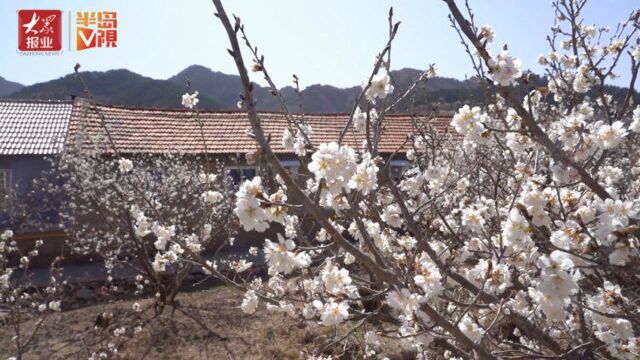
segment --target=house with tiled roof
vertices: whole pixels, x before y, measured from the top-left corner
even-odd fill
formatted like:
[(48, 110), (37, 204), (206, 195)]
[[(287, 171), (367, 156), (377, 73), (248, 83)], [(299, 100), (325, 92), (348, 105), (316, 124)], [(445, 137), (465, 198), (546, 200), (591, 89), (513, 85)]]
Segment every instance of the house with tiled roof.
[[(18, 247), (32, 248), (34, 241), (45, 238), (50, 240), (42, 247), (40, 251), (58, 254), (64, 240), (64, 234), (59, 227), (58, 213), (54, 204), (44, 203), (43, 199), (30, 199), (29, 195), (34, 179), (41, 178), (44, 173), (51, 168), (51, 159), (63, 151), (69, 124), (74, 104), (70, 101), (26, 101), (0, 100), (0, 229), (9, 228), (17, 230), (16, 240), (20, 240)], [(9, 206), (13, 206), (12, 217), (7, 210)]]
[[(177, 153), (187, 155), (198, 155), (206, 153), (219, 159), (234, 158), (233, 162), (226, 161), (229, 174), (236, 180), (253, 176), (256, 171), (247, 159), (257, 151), (257, 144), (250, 136), (250, 127), (245, 111), (195, 111), (184, 109), (162, 109), (140, 108), (106, 105), (91, 106), (85, 99), (76, 102), (69, 124), (68, 146), (78, 146), (77, 139), (82, 138), (81, 145), (88, 151), (95, 151), (97, 139), (102, 139), (101, 151), (113, 154), (115, 147), (119, 153), (128, 155)], [(391, 114), (386, 116), (378, 150), (382, 156), (396, 154), (392, 170), (398, 172), (406, 165), (405, 154), (411, 147), (407, 137), (426, 120), (403, 114)], [(297, 121), (302, 120), (314, 130), (309, 140), (315, 145), (337, 140), (348, 121), (348, 114), (317, 114), (293, 115)], [(298, 166), (297, 156), (282, 146), (282, 135), (287, 126), (287, 117), (281, 112), (260, 112), (259, 116), (265, 133), (269, 136), (272, 149), (286, 167), (294, 168)], [(365, 138), (363, 132), (358, 132), (349, 126), (342, 142), (355, 148), (360, 148)], [(440, 134), (446, 132), (450, 121), (450, 117), (439, 117), (428, 120), (431, 127)]]
[[(201, 155), (205, 153), (223, 160), (233, 158), (233, 163), (226, 161), (230, 175), (237, 180), (254, 175), (255, 171), (248, 160), (257, 149), (256, 143), (249, 135), (249, 124), (243, 111), (195, 111), (184, 109), (139, 108), (99, 104), (91, 105), (87, 99), (77, 98), (71, 101), (0, 100), (0, 195), (5, 195), (10, 188), (27, 189), (32, 180), (48, 167), (47, 159), (58, 154), (67, 148), (80, 146), (82, 151), (102, 151), (106, 155), (115, 153), (114, 146), (119, 153), (131, 156), (138, 154), (168, 154)], [(386, 116), (377, 151), (382, 155), (396, 154), (392, 169), (401, 167), (405, 164), (404, 155), (410, 147), (407, 137), (426, 122), (438, 133), (446, 133), (450, 117), (438, 117), (427, 120), (403, 114), (391, 114)], [(310, 138), (314, 145), (325, 142), (336, 141), (348, 121), (348, 114), (310, 114), (293, 116), (311, 126), (313, 134)], [(287, 167), (293, 168), (297, 167), (297, 157), (281, 145), (282, 135), (287, 126), (287, 117), (282, 113), (262, 111), (259, 115), (265, 133), (269, 136), (273, 150)], [(344, 137), (344, 143), (355, 148), (362, 147), (364, 134), (349, 127)], [(96, 147), (96, 141), (102, 141), (102, 146)]]
[[(57, 155), (68, 147), (80, 145), (84, 151), (96, 151), (95, 139), (102, 139), (104, 146), (99, 148), (106, 154), (114, 154), (114, 145), (119, 153), (131, 156), (138, 154), (161, 154), (174, 153), (188, 155), (201, 155), (205, 153), (223, 160), (233, 158), (233, 163), (226, 161), (230, 175), (237, 180), (252, 176), (256, 171), (247, 159), (257, 150), (256, 142), (249, 136), (249, 124), (243, 111), (195, 111), (184, 109), (139, 108), (98, 104), (93, 106), (84, 98), (67, 101), (15, 100), (0, 100), (0, 207), (5, 194), (12, 188), (27, 190), (31, 181), (49, 167), (47, 158)], [(400, 169), (405, 164), (404, 155), (410, 147), (406, 137), (427, 120), (403, 114), (391, 114), (386, 116), (378, 150), (381, 155), (397, 154), (391, 171)], [(348, 114), (320, 114), (292, 115), (312, 127), (314, 133), (310, 138), (314, 145), (324, 142), (336, 141), (348, 121)], [(288, 168), (298, 167), (296, 157), (281, 145), (282, 135), (287, 126), (287, 117), (282, 113), (262, 111), (259, 115), (265, 132), (269, 136), (273, 150)], [(356, 148), (362, 147), (365, 135), (349, 127), (344, 137), (344, 143)], [(446, 133), (450, 117), (437, 117), (428, 120), (429, 124), (436, 132)]]
[[(120, 156), (134, 157), (140, 155), (181, 154), (187, 157), (196, 158), (206, 153), (225, 167), (224, 171), (236, 182), (252, 177), (258, 172), (254, 162), (257, 146), (250, 134), (250, 128), (246, 113), (239, 111), (196, 111), (184, 109), (163, 109), (117, 106), (100, 104), (93, 105), (81, 97), (71, 101), (46, 101), (0, 100), (0, 191), (6, 194), (8, 190), (17, 188), (24, 193), (35, 178), (40, 177), (50, 166), (49, 159), (64, 151), (77, 150), (84, 152), (99, 151), (101, 156), (113, 156), (117, 151)], [(407, 137), (426, 123), (437, 133), (446, 133), (450, 117), (439, 117), (427, 119), (401, 114), (386, 115), (378, 150), (383, 157), (395, 154), (390, 170), (398, 175), (407, 164), (405, 154), (412, 147)], [(260, 112), (259, 116), (264, 130), (270, 140), (272, 148), (284, 166), (297, 173), (299, 164), (296, 156), (282, 146), (281, 139), (287, 124), (287, 118), (283, 113), (271, 112)], [(344, 114), (309, 114), (293, 116), (311, 126), (313, 133), (310, 138), (313, 144), (336, 141), (347, 123), (349, 116)], [(360, 149), (365, 135), (349, 126), (342, 143)], [(32, 240), (39, 238), (48, 238), (40, 233), (20, 235)], [(65, 236), (58, 231), (48, 230), (49, 236), (58, 239)], [(0, 206), (0, 228), (3, 228), (1, 210)]]
[[(206, 140), (208, 154), (223, 155), (252, 152), (256, 149), (256, 142), (248, 135), (249, 125), (246, 113), (242, 111), (230, 111), (210, 110), (197, 112), (180, 109), (161, 109), (139, 108), (105, 105), (91, 106), (86, 102), (83, 106), (75, 106), (69, 125), (70, 140), (79, 132), (84, 131), (93, 136), (106, 136), (106, 127), (115, 145), (121, 153), (168, 153), (201, 154), (205, 152), (201, 134), (200, 123)], [(407, 138), (419, 124), (420, 119), (404, 114), (390, 114), (385, 117), (384, 130), (379, 143), (379, 152), (386, 155), (395, 152), (405, 153), (409, 147), (406, 143)], [(348, 114), (307, 114), (303, 116), (293, 115), (298, 121), (302, 120), (313, 128), (313, 135), (309, 138), (314, 145), (325, 142), (336, 141), (348, 121)], [(279, 155), (291, 155), (290, 151), (284, 148), (281, 143), (282, 135), (287, 126), (287, 119), (283, 113), (273, 112), (260, 112), (259, 116), (265, 133), (271, 136), (271, 145), (274, 152)], [(364, 139), (364, 134), (349, 127), (342, 143), (359, 149)], [(450, 121), (450, 117), (438, 117), (429, 121), (439, 132), (445, 132)]]
[(58, 154), (63, 150), (74, 103), (70, 101), (22, 101), (0, 100), (0, 208), (1, 210), (11, 189), (19, 196), (29, 191), (32, 181), (50, 166), (49, 158)]

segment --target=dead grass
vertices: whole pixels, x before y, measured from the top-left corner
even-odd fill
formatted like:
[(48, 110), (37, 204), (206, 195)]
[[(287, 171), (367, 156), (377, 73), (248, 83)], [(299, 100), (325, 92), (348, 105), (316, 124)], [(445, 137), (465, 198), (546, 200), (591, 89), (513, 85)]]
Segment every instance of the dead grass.
[[(126, 341), (118, 351), (120, 357), (126, 359), (295, 359), (305, 358), (312, 350), (326, 343), (334, 329), (323, 327), (313, 322), (299, 323), (283, 314), (266, 311), (262, 306), (256, 314), (250, 316), (242, 313), (238, 307), (241, 301), (241, 294), (227, 287), (221, 286), (215, 288), (182, 294), (178, 299), (184, 311), (164, 311), (162, 315), (150, 321), (143, 331), (134, 336), (127, 335), (116, 340)], [(94, 329), (96, 317), (104, 312), (112, 312), (115, 320), (127, 312), (135, 301), (121, 301), (114, 304), (95, 305), (51, 315), (44, 324), (30, 351), (24, 355), (23, 359), (86, 359), (98, 347), (107, 345), (100, 340), (106, 333), (110, 333), (117, 327), (113, 325), (106, 329)], [(11, 339), (13, 335), (11, 327), (0, 325), (0, 359), (12, 356), (15, 349)], [(139, 301), (143, 308), (151, 306), (151, 299)], [(34, 328), (34, 320), (24, 322), (26, 330)], [(153, 312), (150, 310), (144, 313), (148, 319)], [(206, 309), (195, 312), (194, 308)]]

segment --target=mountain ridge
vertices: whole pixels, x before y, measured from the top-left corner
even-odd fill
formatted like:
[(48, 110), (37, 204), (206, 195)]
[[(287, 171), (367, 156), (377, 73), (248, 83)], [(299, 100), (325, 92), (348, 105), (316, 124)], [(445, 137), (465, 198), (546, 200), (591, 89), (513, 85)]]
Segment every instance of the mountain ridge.
[[(143, 76), (125, 69), (116, 69), (103, 72), (82, 72), (81, 74), (86, 82), (89, 89), (98, 101), (111, 104), (137, 106), (180, 107), (180, 97), (185, 91), (178, 86), (163, 80), (158, 80)], [(25, 87), (5, 97), (17, 99), (49, 99), (62, 100), (71, 98), (75, 96), (86, 96), (82, 84), (75, 74), (69, 74), (59, 78)], [(206, 97), (201, 97), (200, 100), (204, 107), (209, 107), (213, 108), (220, 107), (218, 103)]]
[[(126, 69), (118, 69), (101, 72), (81, 72), (97, 102), (116, 105), (163, 108), (181, 108), (181, 96), (189, 89), (199, 92), (199, 108), (210, 110), (237, 110), (237, 103), (243, 90), (238, 76), (215, 71), (201, 65), (191, 65), (167, 79), (152, 79)], [(452, 111), (465, 104), (475, 105), (483, 103), (484, 93), (478, 80), (473, 78), (464, 80), (442, 77), (434, 77), (425, 82), (419, 82), (411, 95), (399, 102), (394, 108), (394, 112)], [(350, 112), (361, 89), (360, 85), (342, 88), (325, 84), (311, 84), (298, 93), (291, 85), (278, 89), (289, 111), (299, 112), (302, 99), (302, 112), (315, 113), (339, 113)], [(80, 81), (72, 73), (59, 78), (25, 87), (17, 86), (17, 91), (7, 94), (0, 93), (0, 98), (27, 99), (45, 99), (62, 100), (85, 95)], [(423, 71), (410, 68), (389, 71), (396, 90), (387, 99), (387, 104), (393, 104), (422, 75)], [(254, 83), (254, 96), (259, 111), (282, 111), (280, 99), (272, 94), (269, 88)], [(617, 99), (624, 96), (625, 88), (611, 86), (606, 89)], [(542, 78), (533, 74), (531, 82), (537, 86), (542, 86), (547, 82)], [(521, 83), (515, 89), (521, 96), (527, 92), (528, 87)]]
[[(186, 91), (188, 82), (192, 91), (198, 90), (200, 101), (198, 105), (202, 109), (225, 110), (237, 109), (237, 103), (242, 92), (242, 87), (238, 76), (215, 71), (201, 65), (191, 65), (167, 79), (152, 79), (126, 69), (117, 69), (105, 71), (89, 71), (81, 73), (85, 79), (91, 92), (99, 102), (127, 106), (142, 106), (162, 108), (179, 108), (181, 95)], [(324, 113), (350, 112), (361, 87), (355, 86), (342, 88), (327, 84), (313, 84), (308, 86), (298, 94), (292, 86), (285, 86), (278, 90), (290, 111), (299, 111), (301, 99), (303, 112)], [(27, 86), (20, 86), (0, 94), (0, 98), (25, 99), (45, 99), (62, 100), (85, 95), (81, 82), (72, 73), (59, 78)], [(388, 101), (393, 101), (423, 73), (419, 70), (408, 68), (390, 71), (397, 90)], [(269, 88), (255, 84), (254, 92), (258, 109), (264, 111), (281, 111), (282, 107), (279, 98), (272, 95)], [(439, 77), (431, 79), (426, 87), (416, 87), (432, 93), (442, 91), (456, 91), (469, 85), (462, 81), (449, 78)], [(447, 102), (456, 101), (448, 96)], [(417, 105), (423, 106), (424, 98)]]

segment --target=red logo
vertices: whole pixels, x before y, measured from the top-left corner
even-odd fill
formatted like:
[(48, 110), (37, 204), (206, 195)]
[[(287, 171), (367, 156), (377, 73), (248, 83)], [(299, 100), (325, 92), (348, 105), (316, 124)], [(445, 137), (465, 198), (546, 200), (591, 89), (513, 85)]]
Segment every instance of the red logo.
[(21, 51), (62, 51), (62, 12), (59, 10), (20, 10), (18, 13), (18, 49)]

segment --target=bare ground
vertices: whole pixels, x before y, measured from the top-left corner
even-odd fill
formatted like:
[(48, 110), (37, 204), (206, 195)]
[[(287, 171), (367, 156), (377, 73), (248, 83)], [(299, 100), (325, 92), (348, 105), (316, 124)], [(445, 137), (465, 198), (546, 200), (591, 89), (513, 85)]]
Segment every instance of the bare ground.
[[(262, 305), (254, 315), (245, 315), (239, 308), (241, 293), (227, 287), (221, 286), (210, 289), (181, 294), (178, 299), (180, 304), (178, 311), (164, 310), (160, 316), (154, 317), (150, 299), (138, 301), (144, 310), (133, 318), (127, 316), (129, 327), (125, 335), (105, 340), (105, 335), (111, 335), (119, 325), (115, 322), (130, 312), (134, 301), (122, 301), (112, 304), (99, 304), (53, 314), (46, 318), (28, 352), (23, 355), (23, 359), (87, 359), (96, 349), (105, 348), (109, 342), (121, 344), (118, 348), (117, 357), (128, 359), (304, 359), (314, 350), (328, 343), (328, 339), (334, 332), (345, 333), (356, 323), (348, 324), (338, 329), (323, 327), (314, 322), (298, 322), (281, 313), (268, 312)], [(15, 346), (12, 340), (14, 333), (11, 325), (0, 325), (0, 360), (15, 355)], [(102, 324), (96, 318), (103, 313), (114, 313), (113, 322)], [(35, 320), (24, 320), (22, 332), (28, 334), (35, 327)], [(142, 331), (132, 337), (133, 324), (148, 321)], [(355, 358), (340, 347), (334, 350), (343, 354), (342, 358)], [(360, 328), (356, 334), (361, 338), (365, 331)], [(394, 353), (401, 354), (396, 344)], [(390, 358), (407, 358), (399, 355)], [(359, 344), (351, 344), (355, 349)]]

